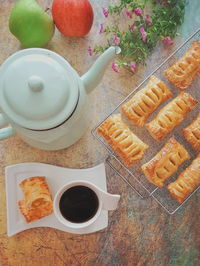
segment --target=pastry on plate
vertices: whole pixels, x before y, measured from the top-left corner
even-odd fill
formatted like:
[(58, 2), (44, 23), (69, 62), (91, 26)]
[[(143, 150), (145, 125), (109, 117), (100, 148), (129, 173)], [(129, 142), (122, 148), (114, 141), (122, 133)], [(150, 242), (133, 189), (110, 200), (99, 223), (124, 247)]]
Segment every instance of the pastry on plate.
[(181, 90), (185, 90), (188, 86), (190, 86), (193, 81), (200, 72), (200, 43), (197, 41), (193, 41), (192, 45), (180, 59), (173, 65), (166, 70), (164, 72), (165, 75), (172, 84)]
[(172, 97), (172, 93), (168, 87), (161, 80), (154, 76), (151, 76), (149, 81), (145, 87), (137, 92), (131, 99), (122, 105), (122, 110), (126, 117), (130, 119), (134, 125), (141, 126), (143, 126), (147, 118), (156, 110), (159, 105), (171, 97)]
[(104, 121), (98, 129), (98, 131), (107, 141), (120, 157), (125, 165), (128, 166), (139, 160), (143, 157), (145, 151), (148, 147), (148, 145), (146, 144), (134, 134), (133, 133), (126, 124), (122, 121), (121, 114), (114, 114)]
[(176, 199), (179, 203), (182, 203), (200, 184), (200, 154), (198, 154), (198, 155), (192, 162), (179, 176), (175, 181), (167, 185), (167, 187), (172, 197)]
[(150, 182), (159, 187), (162, 187), (165, 180), (169, 178), (172, 174), (176, 172), (178, 168), (184, 161), (189, 159), (190, 157), (188, 153), (184, 147), (173, 137), (171, 137), (166, 143), (162, 149), (148, 162), (143, 165), (142, 164), (142, 169), (146, 177), (149, 181)]
[(194, 150), (200, 151), (200, 113), (195, 120), (187, 127), (183, 129), (183, 133), (188, 142), (191, 144)]
[(45, 177), (41, 176), (36, 176), (38, 177), (33, 177), (23, 180), (20, 184), (20, 186), (23, 192), (24, 196), (24, 200), (19, 200), (18, 205), (20, 210), (27, 222), (31, 222), (34, 221), (51, 214), (53, 211), (52, 199)]
[(146, 125), (147, 130), (148, 130), (151, 135), (155, 140), (160, 141), (166, 137), (174, 128), (182, 122), (186, 115), (188, 113), (193, 109), (198, 102), (197, 100), (193, 98), (190, 94), (181, 92), (176, 98), (175, 98), (162, 108), (155, 118), (147, 124)]

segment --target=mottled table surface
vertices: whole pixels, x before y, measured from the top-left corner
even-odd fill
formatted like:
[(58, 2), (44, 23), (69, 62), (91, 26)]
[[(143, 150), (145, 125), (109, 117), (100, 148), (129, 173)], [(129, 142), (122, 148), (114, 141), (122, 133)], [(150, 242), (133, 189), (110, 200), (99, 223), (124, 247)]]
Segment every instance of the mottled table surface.
[[(0, 265), (7, 266), (25, 266), (32, 265), (36, 266), (91, 265), (173, 265), (198, 266), (200, 260), (199, 207), (200, 193), (198, 192), (173, 216), (168, 215), (152, 198), (142, 200), (106, 165), (108, 184), (108, 192), (122, 194), (118, 210), (109, 213), (109, 226), (104, 230), (88, 235), (75, 235), (48, 228), (40, 228), (28, 230), (9, 238), (7, 237), (6, 226), (5, 171), (5, 166), (25, 162), (42, 162), (70, 168), (85, 168), (94, 166), (104, 161), (107, 155), (103, 148), (91, 135), (91, 129), (123, 99), (149, 73), (168, 55), (196, 29), (200, 26), (199, 19), (199, 0), (190, 1), (186, 9), (186, 16), (184, 24), (173, 48), (165, 50), (161, 47), (156, 48), (150, 57), (146, 67), (140, 69), (136, 76), (126, 71), (115, 74), (109, 66), (102, 82), (90, 96), (90, 116), (91, 120), (90, 127), (82, 139), (69, 148), (59, 151), (40, 151), (29, 146), (16, 136), (0, 142)], [(70, 62), (81, 76), (92, 64), (96, 58), (87, 55), (87, 47), (99, 41), (99, 25), (104, 22), (101, 7), (109, 5), (113, 1), (103, 0), (91, 0), (95, 11), (95, 18), (93, 27), (89, 35), (83, 38), (68, 38), (61, 36), (57, 30), (54, 37), (47, 48), (59, 53)], [(8, 16), (14, 0), (0, 0), (0, 63), (3, 63), (6, 58), (14, 52), (20, 49), (18, 41), (8, 32)], [(48, 0), (39, 1), (46, 9), (52, 2)]]

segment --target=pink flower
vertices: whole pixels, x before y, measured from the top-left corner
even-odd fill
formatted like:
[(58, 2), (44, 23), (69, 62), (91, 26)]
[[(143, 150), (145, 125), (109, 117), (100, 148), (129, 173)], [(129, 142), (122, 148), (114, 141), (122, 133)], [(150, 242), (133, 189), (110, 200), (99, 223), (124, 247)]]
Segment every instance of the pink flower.
[(104, 31), (104, 29), (103, 24), (100, 24), (100, 29), (99, 34), (103, 33)]
[(132, 18), (132, 12), (128, 10), (126, 10), (126, 15), (130, 18)]
[(142, 16), (142, 10), (138, 8), (136, 8), (135, 7), (134, 12), (137, 16)]
[(168, 5), (168, 1), (164, 1), (160, 4), (164, 7), (167, 7)]
[(137, 72), (138, 70), (137, 66), (136, 66), (135, 62), (129, 62), (129, 65), (130, 67), (133, 72)]
[(142, 28), (141, 26), (139, 30), (141, 34), (141, 38), (143, 42), (146, 42), (147, 36), (146, 30), (145, 32), (143, 25)]
[(112, 65), (112, 69), (116, 72), (118, 73), (119, 72), (119, 68), (117, 63), (113, 62)]
[(130, 31), (133, 32), (134, 32), (134, 30), (135, 24), (131, 24), (133, 25), (130, 25)]
[(167, 0), (155, 0), (155, 2), (157, 2), (164, 7), (168, 6), (168, 4), (169, 4)]
[(162, 40), (163, 44), (166, 45), (172, 46), (174, 44), (173, 40), (169, 37), (164, 37)]
[(147, 14), (145, 18), (146, 23), (147, 27), (151, 27), (152, 26), (151, 19), (150, 15)]
[(108, 17), (108, 15), (109, 13), (107, 8), (102, 8), (104, 16), (107, 17)]
[(88, 48), (88, 52), (91, 57), (93, 55), (93, 51), (90, 45)]
[(120, 44), (120, 38), (118, 37), (116, 33), (114, 33), (113, 44), (117, 46)]

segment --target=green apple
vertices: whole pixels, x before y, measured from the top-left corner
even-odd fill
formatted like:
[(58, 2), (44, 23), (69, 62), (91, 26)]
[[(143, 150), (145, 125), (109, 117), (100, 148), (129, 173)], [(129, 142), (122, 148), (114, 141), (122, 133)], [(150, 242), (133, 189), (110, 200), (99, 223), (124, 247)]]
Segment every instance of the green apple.
[(18, 0), (12, 9), (9, 20), (9, 28), (12, 34), (21, 42), (22, 46), (26, 48), (35, 47), (42, 47), (46, 45), (50, 41), (53, 36), (55, 28), (54, 23), (52, 19), (38, 4), (35, 0)]

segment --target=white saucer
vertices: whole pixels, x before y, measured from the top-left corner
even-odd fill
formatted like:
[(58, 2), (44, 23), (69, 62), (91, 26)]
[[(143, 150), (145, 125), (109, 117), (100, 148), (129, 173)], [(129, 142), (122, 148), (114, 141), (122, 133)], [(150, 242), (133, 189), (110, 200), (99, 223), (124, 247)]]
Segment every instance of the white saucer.
[(91, 225), (86, 228), (80, 229), (72, 229), (65, 226), (58, 221), (54, 214), (53, 214), (30, 223), (25, 222), (23, 215), (20, 212), (18, 206), (18, 201), (23, 199), (23, 194), (19, 185), (22, 180), (34, 176), (45, 176), (49, 186), (53, 198), (58, 190), (65, 184), (69, 182), (82, 179), (83, 180), (88, 181), (94, 184), (105, 191), (107, 192), (105, 167), (103, 163), (93, 168), (83, 169), (72, 169), (64, 168), (46, 164), (38, 163), (24, 163), (8, 166), (5, 169), (6, 192), (7, 212), (7, 234), (9, 237), (15, 234), (28, 229), (38, 227), (50, 227), (58, 229), (67, 232), (77, 234), (85, 234), (95, 232), (103, 229), (107, 227), (108, 223), (108, 211), (102, 211), (98, 219)]

